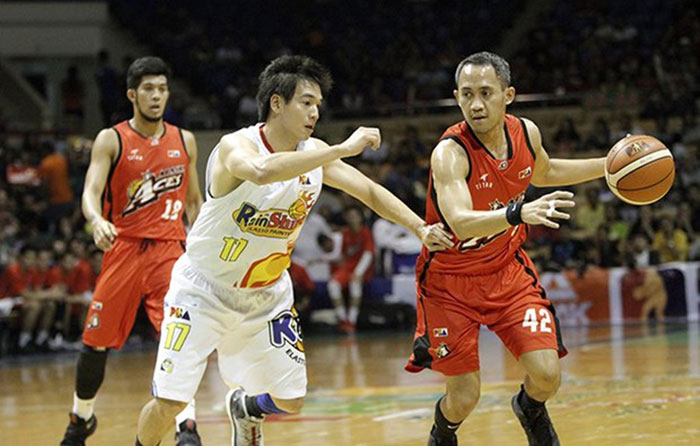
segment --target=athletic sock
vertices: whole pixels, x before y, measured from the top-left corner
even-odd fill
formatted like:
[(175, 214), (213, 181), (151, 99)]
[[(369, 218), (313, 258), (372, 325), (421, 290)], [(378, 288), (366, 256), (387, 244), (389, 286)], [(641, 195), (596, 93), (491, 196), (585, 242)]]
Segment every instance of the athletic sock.
[(195, 420), (195, 403), (193, 398), (187, 405), (180, 413), (176, 415), (175, 419), (176, 429), (179, 433), (180, 429), (181, 431), (180, 427), (185, 421), (190, 420)]
[(440, 406), (441, 401), (446, 397), (444, 396), (439, 399), (436, 405), (435, 410), (434, 421), (436, 429), (436, 434), (441, 437), (451, 437), (456, 434), (457, 430), (462, 423), (461, 421), (455, 423), (448, 420), (445, 417)]
[(521, 389), (518, 395), (518, 402), (520, 406), (526, 414), (528, 414), (535, 410), (543, 408), (545, 405), (545, 403), (536, 400), (530, 397), (525, 390), (524, 385), (521, 385)]
[(79, 398), (75, 392), (74, 394), (74, 399), (72, 411), (81, 418), (87, 421), (91, 418), (94, 412), (94, 407), (96, 396), (91, 399), (84, 400)]
[(253, 396), (246, 396), (245, 401), (246, 409), (249, 416), (260, 418), (265, 414), (270, 414), (274, 413), (283, 414), (287, 413), (287, 412), (277, 407), (271, 397), (269, 393), (265, 393)]

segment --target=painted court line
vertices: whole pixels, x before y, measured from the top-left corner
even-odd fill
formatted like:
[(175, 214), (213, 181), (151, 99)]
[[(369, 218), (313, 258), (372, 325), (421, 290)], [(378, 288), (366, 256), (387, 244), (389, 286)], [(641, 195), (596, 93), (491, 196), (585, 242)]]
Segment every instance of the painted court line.
[(432, 409), (424, 408), (419, 408), (421, 409), (416, 409), (398, 412), (378, 417), (373, 418), (373, 421), (378, 422), (385, 421), (391, 419), (405, 417), (415, 415), (428, 415), (432, 413)]

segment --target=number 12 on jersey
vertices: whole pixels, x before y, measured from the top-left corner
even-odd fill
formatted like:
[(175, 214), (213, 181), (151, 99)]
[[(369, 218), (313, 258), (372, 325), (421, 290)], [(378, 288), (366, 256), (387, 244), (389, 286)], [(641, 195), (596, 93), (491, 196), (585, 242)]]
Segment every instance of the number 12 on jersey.
[(241, 239), (230, 237), (223, 237), (224, 245), (220, 254), (219, 253), (219, 258), (225, 261), (232, 262), (236, 261), (239, 257), (244, 249), (247, 247), (248, 241), (242, 238)]

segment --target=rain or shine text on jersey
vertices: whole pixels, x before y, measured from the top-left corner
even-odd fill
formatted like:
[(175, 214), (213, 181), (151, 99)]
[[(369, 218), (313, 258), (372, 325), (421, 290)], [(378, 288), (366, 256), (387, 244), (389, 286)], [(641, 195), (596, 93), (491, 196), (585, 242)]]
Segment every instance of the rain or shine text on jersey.
[(103, 215), (115, 225), (120, 236), (166, 240), (185, 240), (185, 232), (182, 216), (185, 206), (189, 160), (181, 129), (164, 122), (164, 133), (158, 138), (146, 138), (130, 126), (127, 120), (113, 127), (119, 137), (119, 151), (109, 175), (103, 199)]
[[(218, 146), (213, 149), (208, 162), (206, 176), (207, 198), (187, 239), (187, 255), (193, 267), (213, 284), (225, 288), (257, 288), (273, 284), (290, 265), (292, 250), (306, 219), (321, 191), (322, 183), (322, 168), (318, 168), (289, 180), (260, 185), (245, 181), (233, 191), (221, 197), (211, 197), (210, 190), (212, 166), (219, 150)], [(265, 141), (263, 131), (264, 123), (238, 130), (241, 135), (254, 142), (260, 156), (269, 156), (273, 150)], [(312, 140), (305, 140), (296, 147), (296, 151), (317, 150)]]
[[(535, 164), (535, 155), (527, 134), (524, 121), (514, 116), (506, 115), (504, 129), (508, 146), (508, 157), (503, 160), (495, 159), (479, 140), (465, 121), (456, 124), (447, 129), (441, 139), (451, 139), (465, 151), (470, 163), (470, 171), (466, 180), (472, 200), (474, 210), (495, 210), (506, 206), (512, 202), (523, 201), (526, 189), (530, 183)], [(451, 249), (430, 254), (424, 247), (415, 268), (420, 275), (429, 262), (430, 271), (454, 274), (480, 274), (495, 271), (513, 259), (514, 253), (526, 239), (526, 225), (519, 225), (486, 237), (475, 237), (457, 241)], [(436, 192), (434, 188), (431, 174), (429, 181), (425, 221), (430, 224), (441, 222), (447, 224), (439, 208)]]

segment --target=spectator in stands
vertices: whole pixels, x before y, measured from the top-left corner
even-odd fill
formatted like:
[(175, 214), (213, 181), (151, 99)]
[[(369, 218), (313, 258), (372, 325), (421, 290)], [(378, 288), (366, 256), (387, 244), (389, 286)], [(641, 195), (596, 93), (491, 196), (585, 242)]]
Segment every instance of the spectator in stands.
[(637, 124), (633, 119), (630, 114), (625, 112), (620, 114), (618, 120), (617, 126), (617, 130), (612, 134), (613, 141), (618, 141), (626, 136), (630, 134), (633, 135), (643, 134), (644, 132)]
[(13, 307), (21, 306), (22, 318), (20, 335), (18, 345), (21, 353), (31, 351), (30, 343), (39, 317), (42, 309), (41, 303), (35, 291), (39, 288), (38, 277), (36, 271), (37, 253), (33, 248), (26, 246), (21, 249), (18, 260), (9, 265), (3, 272), (0, 284), (3, 288), (0, 294), (5, 299), (11, 299)]
[(119, 79), (117, 71), (110, 63), (110, 56), (109, 52), (105, 50), (101, 50), (98, 54), (97, 61), (98, 66), (95, 73), (95, 77), (99, 94), (99, 103), (102, 116), (103, 126), (108, 127), (115, 123), (116, 116), (113, 115), (118, 111), (120, 103), (119, 99), (122, 94), (123, 88)]
[(650, 243), (646, 236), (641, 232), (637, 232), (631, 236), (631, 241), (629, 245), (626, 266), (633, 268), (646, 268), (652, 265), (656, 265), (660, 263), (658, 252), (650, 248)]
[(592, 240), (595, 236), (598, 229), (605, 221), (605, 207), (599, 198), (599, 189), (596, 187), (589, 187), (585, 192), (585, 198), (583, 202), (575, 208), (576, 217), (574, 220), (578, 228), (575, 235), (578, 239)]
[(52, 251), (48, 249), (42, 249), (38, 251), (36, 271), (37, 277), (37, 286), (34, 291), (34, 298), (39, 300), (41, 304), (41, 315), (38, 323), (37, 332), (34, 342), (37, 347), (44, 350), (48, 347), (47, 342), (54, 326), (57, 304), (65, 299), (66, 291), (66, 286), (64, 278), (60, 271), (54, 268), (54, 260)]
[(342, 242), (340, 237), (336, 237), (327, 222), (324, 216), (324, 209), (320, 208), (314, 210), (307, 218), (304, 224), (304, 229), (301, 233), (296, 243), (292, 258), (293, 263), (304, 270), (314, 282), (327, 282), (330, 278), (330, 263), (339, 259)]
[(652, 246), (659, 254), (662, 262), (687, 261), (689, 252), (688, 235), (684, 230), (676, 226), (673, 220), (668, 217), (665, 217), (661, 220), (660, 229), (655, 233)]
[(585, 150), (607, 151), (611, 145), (611, 132), (606, 120), (602, 118), (597, 118), (591, 131), (587, 137), (585, 143)]
[(655, 231), (652, 207), (648, 206), (641, 206), (638, 211), (638, 217), (631, 227), (629, 233), (632, 236), (639, 234), (643, 235), (650, 244), (654, 239)]
[(70, 186), (68, 171), (68, 163), (67, 159), (63, 153), (63, 145), (53, 144), (53, 147), (49, 147), (50, 152), (43, 158), (40, 164), (39, 169), (40, 176), (49, 193), (49, 204), (45, 211), (44, 216), (50, 233), (55, 233), (57, 228), (57, 224), (60, 219), (72, 213), (75, 205), (73, 192)]
[[(342, 249), (342, 259), (339, 263), (328, 285), (328, 291), (336, 312), (339, 328), (342, 332), (351, 333), (355, 331), (363, 290), (364, 284), (372, 278), (372, 262), (374, 251), (374, 244), (370, 230), (364, 223), (364, 217), (360, 207), (353, 205), (345, 210), (344, 215), (348, 226), (343, 230)], [(343, 301), (343, 291), (344, 287), (348, 287), (350, 298), (347, 310)]]
[(567, 116), (561, 120), (558, 128), (554, 135), (553, 139), (555, 144), (555, 148), (554, 153), (561, 155), (574, 153), (579, 146), (581, 138), (575, 126), (574, 120), (570, 117)]
[(82, 130), (84, 112), (85, 90), (82, 80), (78, 77), (78, 69), (74, 64), (68, 67), (67, 76), (61, 83), (61, 92), (63, 108), (63, 116), (66, 120), (67, 129), (73, 132)]

